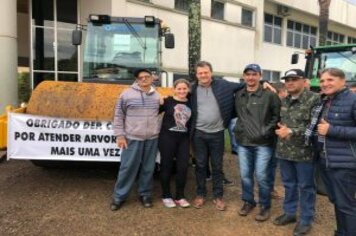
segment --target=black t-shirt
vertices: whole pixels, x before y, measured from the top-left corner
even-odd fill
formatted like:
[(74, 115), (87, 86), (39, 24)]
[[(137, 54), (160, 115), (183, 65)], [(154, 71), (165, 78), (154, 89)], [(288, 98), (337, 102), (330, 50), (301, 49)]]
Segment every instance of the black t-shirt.
[(173, 97), (168, 97), (164, 99), (164, 104), (160, 106), (160, 110), (161, 112), (165, 112), (163, 118), (162, 124), (161, 131), (168, 131), (186, 133), (188, 133), (191, 114), (191, 105), (189, 100), (185, 102), (175, 100)]

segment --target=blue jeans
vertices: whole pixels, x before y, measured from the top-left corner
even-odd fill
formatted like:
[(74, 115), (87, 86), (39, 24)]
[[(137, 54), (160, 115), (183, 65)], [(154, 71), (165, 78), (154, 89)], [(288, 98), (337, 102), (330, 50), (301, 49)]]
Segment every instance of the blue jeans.
[(236, 138), (235, 133), (234, 131), (237, 119), (238, 118), (234, 118), (230, 121), (228, 129), (230, 139), (231, 147), (231, 151), (234, 152), (238, 153), (238, 144)]
[(239, 145), (238, 150), (240, 168), (240, 172), (242, 185), (242, 200), (251, 204), (256, 205), (254, 198), (254, 174), (255, 174), (259, 189), (259, 203), (262, 207), (266, 208), (270, 208), (271, 204), (271, 194), (270, 183), (268, 182), (268, 178), (270, 174), (269, 165), (271, 158), (273, 150), (272, 146), (243, 146)]
[(206, 187), (206, 182), (208, 162), (208, 156), (210, 159), (212, 170), (213, 192), (214, 198), (223, 198), (223, 165), (224, 143), (224, 131), (220, 131), (215, 133), (207, 133), (196, 129), (193, 138), (194, 151), (196, 159), (196, 175), (197, 189), (196, 191), (198, 196), (206, 197), (207, 192)]
[(330, 201), (334, 204), (337, 227), (336, 236), (352, 236), (356, 235), (356, 169), (336, 168), (327, 168), (325, 158), (319, 158), (320, 173), (322, 178), (325, 184), (326, 190)]
[(121, 159), (121, 163), (118, 174), (118, 178), (115, 185), (114, 190), (113, 197), (113, 201), (125, 201), (127, 198), (139, 171), (140, 171), (138, 178), (138, 191), (140, 196), (151, 196), (152, 182), (153, 172), (154, 174), (155, 163), (158, 147), (158, 139), (154, 139), (150, 140), (146, 140), (142, 141), (136, 140), (127, 140), (128, 144), (128, 147), (122, 151)]
[(285, 196), (283, 208), (284, 212), (288, 215), (296, 215), (298, 204), (299, 202), (300, 208), (300, 220), (301, 224), (308, 225), (312, 223), (314, 217), (315, 211), (316, 190), (315, 185), (314, 175), (315, 171), (315, 162), (301, 162), (279, 159), (282, 180), (285, 188)]

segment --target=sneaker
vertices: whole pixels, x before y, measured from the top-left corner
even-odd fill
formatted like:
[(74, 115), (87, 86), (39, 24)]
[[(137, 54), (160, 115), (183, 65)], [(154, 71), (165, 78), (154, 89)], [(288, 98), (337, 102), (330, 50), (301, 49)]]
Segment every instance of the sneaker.
[(224, 177), (223, 182), (224, 186), (230, 186), (234, 185), (234, 182), (229, 180), (225, 178)]
[(176, 203), (174, 202), (172, 198), (163, 198), (162, 201), (165, 207), (169, 208), (173, 208), (176, 207)]
[(238, 213), (239, 213), (240, 216), (247, 216), (255, 207), (255, 206), (247, 202), (244, 202), (244, 204), (241, 209), (240, 209)]
[(291, 215), (283, 214), (279, 216), (273, 221), (273, 224), (279, 226), (283, 226), (288, 224), (295, 223), (296, 221), (296, 217), (295, 215)]
[(181, 208), (186, 208), (190, 207), (190, 203), (184, 198), (177, 200), (175, 200), (175, 204), (178, 206), (183, 207)]
[(213, 201), (215, 205), (215, 208), (220, 211), (224, 211), (226, 208), (226, 206), (224, 200), (221, 198), (217, 198)]
[(201, 196), (197, 196), (194, 200), (193, 203), (193, 207), (197, 209), (203, 208), (202, 207), (204, 204), (205, 203), (205, 199)]
[(258, 221), (262, 222), (267, 220), (268, 218), (269, 220), (270, 214), (270, 208), (261, 207), (260, 210), (260, 212), (256, 215), (255, 220)]

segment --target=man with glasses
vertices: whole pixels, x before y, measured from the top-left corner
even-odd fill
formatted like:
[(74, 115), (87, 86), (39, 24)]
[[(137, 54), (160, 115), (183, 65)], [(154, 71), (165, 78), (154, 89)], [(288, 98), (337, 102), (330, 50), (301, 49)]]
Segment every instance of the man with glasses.
[(280, 168), (282, 180), (285, 188), (285, 195), (283, 207), (284, 213), (275, 219), (273, 223), (279, 226), (286, 225), (297, 221), (296, 216), (298, 204), (300, 207), (300, 218), (294, 230), (294, 235), (304, 235), (310, 231), (315, 212), (315, 205), (316, 191), (314, 181), (314, 175), (315, 163), (310, 146), (305, 145), (304, 136), (305, 130), (311, 119), (311, 111), (314, 106), (319, 100), (319, 96), (305, 88), (305, 77), (303, 71), (296, 69), (292, 69), (287, 71), (283, 77), (288, 94), (282, 101), (281, 111), (280, 115), (281, 119), (275, 132), (278, 138), (276, 154), (279, 159)]
[(117, 138), (117, 145), (122, 150), (121, 159), (121, 163), (118, 174), (118, 178), (114, 188), (113, 199), (111, 206), (112, 211), (118, 210), (126, 200), (138, 173), (138, 191), (140, 196), (140, 200), (143, 206), (147, 208), (152, 207), (152, 200), (151, 196), (152, 188), (152, 178), (154, 171), (157, 152), (158, 138), (160, 127), (159, 109), (160, 101), (160, 96), (152, 85), (153, 79), (151, 70), (146, 69), (140, 69), (134, 72), (136, 80), (133, 85), (122, 93), (119, 98), (115, 107), (114, 126), (114, 134)]

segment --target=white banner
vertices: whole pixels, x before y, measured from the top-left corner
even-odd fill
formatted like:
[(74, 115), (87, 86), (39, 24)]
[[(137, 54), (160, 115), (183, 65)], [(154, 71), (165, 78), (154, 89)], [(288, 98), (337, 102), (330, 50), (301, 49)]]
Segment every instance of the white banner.
[(8, 120), (8, 159), (62, 160), (83, 161), (105, 161), (116, 162), (120, 161), (120, 150), (116, 144), (116, 138), (113, 134), (112, 122), (90, 121), (76, 120), (48, 117), (39, 116), (17, 113), (10, 113)]

